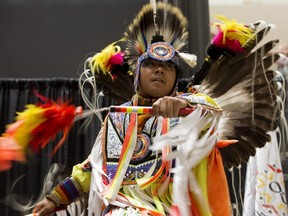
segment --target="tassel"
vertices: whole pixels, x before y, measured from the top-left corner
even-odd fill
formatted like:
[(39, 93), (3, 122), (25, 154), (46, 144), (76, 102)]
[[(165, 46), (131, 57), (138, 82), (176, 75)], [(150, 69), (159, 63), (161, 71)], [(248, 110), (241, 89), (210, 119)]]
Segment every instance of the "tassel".
[(44, 103), (36, 105), (30, 104), (26, 105), (26, 109), (23, 112), (17, 113), (16, 121), (8, 126), (4, 134), (0, 138), (0, 170), (6, 170), (10, 168), (11, 161), (25, 161), (25, 153), (31, 149), (33, 153), (38, 153), (40, 149), (45, 147), (49, 141), (54, 139), (57, 133), (63, 130), (63, 135), (61, 140), (57, 144), (53, 150), (51, 156), (53, 156), (64, 141), (74, 121), (75, 116), (82, 113), (82, 108), (77, 106), (77, 108), (72, 105), (68, 105), (68, 103), (57, 103), (49, 99), (37, 94), (37, 95)]

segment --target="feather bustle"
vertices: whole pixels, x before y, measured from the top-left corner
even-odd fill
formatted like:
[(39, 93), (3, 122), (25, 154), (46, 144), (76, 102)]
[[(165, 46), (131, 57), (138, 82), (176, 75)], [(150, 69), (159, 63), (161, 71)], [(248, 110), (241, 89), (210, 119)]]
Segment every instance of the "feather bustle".
[(263, 22), (259, 22), (252, 25), (252, 27), (255, 31), (255, 39), (251, 39), (245, 48), (247, 52), (235, 53), (223, 53), (209, 62), (209, 66), (204, 69), (209, 71), (198, 90), (199, 92), (207, 94), (216, 100), (216, 101), (223, 110), (223, 115), (220, 121), (219, 130), (219, 139), (236, 139), (240, 141), (235, 144), (219, 149), (223, 158), (224, 163), (228, 166), (237, 166), (242, 162), (247, 162), (250, 156), (254, 156), (256, 152), (256, 148), (261, 148), (271, 139), (268, 132), (276, 129), (277, 125), (276, 121), (280, 118), (280, 105), (277, 100), (277, 85), (275, 79), (275, 72), (269, 69), (274, 62), (279, 58), (279, 54), (273, 55), (269, 54), (270, 50), (276, 46), (279, 40), (271, 40), (261, 45), (258, 44), (264, 39), (271, 29), (271, 26), (267, 25)]

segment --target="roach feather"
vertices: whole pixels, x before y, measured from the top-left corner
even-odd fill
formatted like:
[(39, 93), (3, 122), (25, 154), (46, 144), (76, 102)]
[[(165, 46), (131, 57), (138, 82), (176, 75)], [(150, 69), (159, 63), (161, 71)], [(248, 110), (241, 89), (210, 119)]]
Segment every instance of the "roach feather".
[[(146, 4), (138, 14), (131, 25), (129, 25), (125, 33), (125, 38), (127, 38), (127, 42), (126, 57), (131, 68), (135, 68), (136, 63), (141, 54), (143, 54), (151, 43), (155, 34), (154, 15), (153, 4)], [(174, 49), (180, 51), (184, 49), (187, 44), (188, 40), (188, 33), (187, 28), (188, 24), (187, 20), (182, 13), (179, 8), (173, 6), (169, 4), (158, 2), (156, 6), (157, 10), (156, 22), (159, 30), (159, 34), (162, 36), (164, 41), (172, 45)]]

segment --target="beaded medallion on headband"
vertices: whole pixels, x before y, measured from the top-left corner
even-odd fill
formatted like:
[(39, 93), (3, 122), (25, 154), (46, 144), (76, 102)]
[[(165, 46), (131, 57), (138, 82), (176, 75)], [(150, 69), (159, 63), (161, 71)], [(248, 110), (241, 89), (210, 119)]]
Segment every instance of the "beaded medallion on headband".
[(141, 64), (145, 59), (149, 58), (162, 62), (171, 61), (175, 56), (175, 51), (173, 47), (169, 44), (165, 42), (157, 42), (150, 45), (145, 53), (140, 56), (137, 62), (136, 68), (135, 72), (134, 83), (135, 92), (137, 92), (137, 89), (139, 81), (140, 70)]
[(146, 52), (149, 57), (158, 61), (168, 61), (172, 59), (175, 55), (175, 51), (173, 47), (169, 44), (164, 42), (159, 42), (155, 43), (151, 44), (152, 45), (148, 47), (148, 51)]

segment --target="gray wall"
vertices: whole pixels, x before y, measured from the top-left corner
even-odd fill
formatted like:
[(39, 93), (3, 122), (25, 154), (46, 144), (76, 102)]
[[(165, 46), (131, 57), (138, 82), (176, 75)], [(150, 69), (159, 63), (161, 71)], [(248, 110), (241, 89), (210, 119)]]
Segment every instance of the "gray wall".
[[(0, 0), (0, 77), (21, 78), (78, 77), (81, 71), (83, 62), (89, 54), (99, 51), (106, 45), (122, 37), (125, 28), (131, 21), (143, 4), (149, 2), (148, 0), (37, 0)], [(194, 33), (201, 33), (204, 28), (207, 33), (208, 25), (208, 1), (184, 0), (171, 2), (183, 8), (185, 14), (191, 19), (191, 14), (196, 12), (202, 16), (201, 20), (196, 19), (196, 23), (202, 22), (204, 16), (207, 24), (201, 26), (202, 30), (196, 32), (196, 27), (192, 27), (194, 36), (190, 41), (190, 49), (200, 57), (200, 63), (203, 56), (203, 44), (206, 44), (208, 35), (203, 40), (203, 35), (199, 37)], [(195, 24), (195, 19), (190, 23)]]

